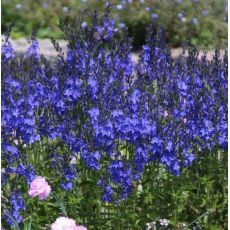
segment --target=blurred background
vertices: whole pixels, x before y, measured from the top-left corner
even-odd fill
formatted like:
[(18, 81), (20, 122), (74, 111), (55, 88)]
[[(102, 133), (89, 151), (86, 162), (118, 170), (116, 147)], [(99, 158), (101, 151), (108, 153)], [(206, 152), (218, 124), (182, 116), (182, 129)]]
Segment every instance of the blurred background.
[[(127, 27), (129, 33), (134, 39), (134, 44), (135, 48), (141, 47), (145, 40), (145, 30), (147, 25), (151, 23), (164, 26), (166, 33), (167, 42), (173, 47), (181, 47), (182, 45), (195, 46), (202, 49), (227, 48), (227, 30), (228, 12), (227, 0), (111, 0), (112, 5), (111, 10), (112, 17), (116, 20), (117, 28)], [(25, 37), (30, 37), (32, 29), (40, 22), (40, 28), (38, 34), (38, 38), (48, 38), (53, 37), (56, 39), (63, 39), (63, 35), (59, 27), (59, 18), (63, 16), (74, 17), (86, 9), (96, 10), (103, 13), (107, 4), (106, 0), (39, 0), (2, 0), (2, 34), (11, 22), (15, 23), (11, 36), (14, 39)]]

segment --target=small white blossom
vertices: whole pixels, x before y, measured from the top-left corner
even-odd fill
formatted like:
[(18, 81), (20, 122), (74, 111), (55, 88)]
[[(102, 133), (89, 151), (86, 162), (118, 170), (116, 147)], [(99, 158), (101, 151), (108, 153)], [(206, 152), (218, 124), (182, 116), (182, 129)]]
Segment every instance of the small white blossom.
[(164, 218), (165, 219), (160, 219), (159, 221), (161, 226), (168, 226), (170, 222), (170, 221)]
[(16, 4), (16, 8), (17, 10), (21, 10), (22, 9), (22, 5), (23, 4), (20, 3)]
[(120, 4), (115, 7), (119, 10), (122, 10), (123, 8), (124, 7)]
[(182, 17), (181, 20), (182, 22), (186, 22), (188, 20), (184, 17)]
[(142, 192), (143, 190), (143, 188), (141, 184), (139, 184), (137, 188), (138, 192)]
[(19, 143), (19, 142), (16, 138), (16, 140), (14, 140), (14, 142), (17, 146)]
[(62, 10), (63, 10), (64, 13), (68, 13), (69, 9), (67, 6), (64, 6)]
[(72, 165), (76, 164), (76, 157), (73, 157), (70, 162), (70, 165)]

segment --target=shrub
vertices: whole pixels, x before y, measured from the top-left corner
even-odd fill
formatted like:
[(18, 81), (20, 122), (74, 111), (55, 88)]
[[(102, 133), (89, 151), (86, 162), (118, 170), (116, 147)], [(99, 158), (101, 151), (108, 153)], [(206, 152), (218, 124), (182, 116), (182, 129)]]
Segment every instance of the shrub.
[[(7, 35), (2, 47), (2, 178), (4, 196), (10, 193), (7, 210), (18, 224), (22, 222), (21, 211), (26, 209), (21, 192), (32, 183), (36, 175), (43, 175), (44, 171), (54, 191), (75, 189), (83, 183), (82, 178), (86, 178), (85, 169), (88, 168), (94, 175), (92, 184), (100, 186), (102, 201), (119, 204), (123, 202), (133, 190), (137, 182), (142, 180), (142, 173), (151, 162), (160, 162), (172, 174), (179, 176), (182, 169), (191, 165), (201, 152), (227, 150), (227, 52), (222, 60), (218, 50), (210, 63), (204, 55), (199, 61), (197, 49), (189, 50), (189, 56), (173, 60), (165, 43), (163, 28), (158, 28), (157, 35), (153, 40), (154, 31), (151, 26), (148, 30), (146, 43), (142, 48), (137, 65), (132, 62), (132, 42), (124, 33), (119, 34), (114, 21), (107, 13), (102, 17), (96, 14), (92, 15), (92, 24), (83, 24), (84, 21), (75, 21), (63, 24), (62, 28), (69, 43), (67, 53), (63, 54), (55, 40), (53, 43), (59, 55), (55, 63), (51, 63), (39, 54), (39, 45), (33, 32), (30, 46), (24, 54), (17, 57), (14, 53)], [(15, 224), (7, 218), (8, 224)]]
[[(227, 0), (214, 1), (210, 0), (203, 1), (189, 0), (163, 0), (159, 1), (147, 0), (144, 1), (140, 0), (131, 1), (127, 0), (112, 0), (111, 11), (118, 27), (127, 27), (129, 31), (129, 35), (134, 37), (134, 48), (140, 48), (145, 42), (146, 24), (153, 22), (157, 28), (158, 23), (167, 29), (166, 38), (167, 42), (170, 42), (173, 47), (183, 46), (183, 44), (190, 46), (197, 46), (210, 49), (217, 48), (227, 48)], [(103, 12), (106, 6), (107, 1), (94, 1), (90, 0), (86, 1), (79, 0), (59, 1), (27, 1), (29, 0), (19, 1), (13, 0), (11, 1), (3, 0), (2, 5), (2, 20), (3, 18), (2, 28), (3, 32), (7, 28), (6, 25), (10, 22), (15, 21), (15, 26), (12, 35), (14, 37), (28, 36), (33, 27), (39, 23), (41, 27), (39, 31), (38, 36), (42, 38), (52, 36), (56, 38), (63, 38), (62, 34), (58, 27), (58, 19), (61, 15), (73, 18), (85, 9), (96, 9)]]

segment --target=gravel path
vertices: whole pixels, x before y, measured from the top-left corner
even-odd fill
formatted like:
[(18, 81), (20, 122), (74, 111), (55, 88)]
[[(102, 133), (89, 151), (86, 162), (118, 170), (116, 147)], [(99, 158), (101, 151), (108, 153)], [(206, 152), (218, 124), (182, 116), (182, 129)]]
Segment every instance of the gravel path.
[[(50, 40), (48, 39), (38, 39), (40, 46), (40, 53), (44, 55), (45, 56), (56, 56), (56, 51), (53, 46)], [(28, 40), (25, 38), (19, 38), (21, 39), (14, 40), (10, 40), (15, 51), (15, 52), (20, 53), (25, 51), (29, 45)], [(210, 60), (211, 60), (214, 54), (214, 50), (210, 50), (206, 51), (201, 51), (199, 54), (199, 58), (205, 53), (203, 52), (207, 52), (207, 59)], [(180, 48), (173, 48), (171, 51), (174, 58), (179, 56), (182, 52), (182, 49)], [(66, 51), (67, 43), (67, 42), (63, 40), (59, 40), (58, 42), (63, 51)], [(139, 57), (135, 54), (133, 54), (133, 61), (136, 62), (137, 62), (138, 58)], [(221, 51), (220, 49), (221, 55), (222, 58), (223, 56), (225, 51), (223, 48)]]

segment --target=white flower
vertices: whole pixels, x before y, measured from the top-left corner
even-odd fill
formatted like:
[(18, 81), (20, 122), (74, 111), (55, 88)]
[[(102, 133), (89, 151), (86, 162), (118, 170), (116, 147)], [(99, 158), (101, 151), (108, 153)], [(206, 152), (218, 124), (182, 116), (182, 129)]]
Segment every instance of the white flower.
[(186, 22), (188, 20), (184, 17), (182, 17), (181, 20), (182, 22)]
[(123, 8), (124, 7), (120, 4), (115, 7), (119, 10), (122, 10)]
[(160, 224), (160, 225), (164, 226), (168, 226), (170, 222), (170, 221), (164, 218), (165, 219), (161, 219), (159, 220)]
[(62, 10), (63, 10), (64, 13), (68, 13), (69, 9), (67, 6), (64, 6)]
[(22, 8), (22, 4), (18, 3), (17, 5), (16, 3), (16, 8), (17, 10), (21, 10)]
[(14, 140), (14, 142), (17, 146), (19, 143), (19, 142), (16, 138), (16, 140)]
[(138, 192), (142, 192), (143, 190), (143, 188), (141, 184), (139, 184), (137, 188)]
[(76, 164), (76, 157), (73, 157), (70, 162), (70, 165), (72, 165)]

